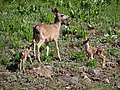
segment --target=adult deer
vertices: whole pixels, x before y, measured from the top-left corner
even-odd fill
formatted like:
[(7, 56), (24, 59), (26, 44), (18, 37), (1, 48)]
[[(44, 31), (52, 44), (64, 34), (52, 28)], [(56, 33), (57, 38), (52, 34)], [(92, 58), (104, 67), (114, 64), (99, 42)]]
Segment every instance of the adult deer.
[(57, 54), (60, 61), (61, 59), (59, 51), (58, 43), (59, 33), (62, 21), (64, 24), (68, 24), (68, 22), (69, 16), (67, 16), (63, 14), (62, 14), (59, 12), (58, 11), (56, 8), (52, 8), (52, 11), (55, 15), (56, 16), (55, 19), (54, 23), (49, 25), (50, 24), (38, 24), (33, 27), (33, 35), (34, 49), (34, 54), (35, 58), (37, 53), (37, 59), (40, 61), (38, 62), (42, 62), (40, 60), (40, 52), (39, 50), (42, 44), (43, 46), (44, 42), (47, 46), (47, 55), (48, 57), (49, 49), (48, 43), (52, 41), (54, 41), (57, 51)]

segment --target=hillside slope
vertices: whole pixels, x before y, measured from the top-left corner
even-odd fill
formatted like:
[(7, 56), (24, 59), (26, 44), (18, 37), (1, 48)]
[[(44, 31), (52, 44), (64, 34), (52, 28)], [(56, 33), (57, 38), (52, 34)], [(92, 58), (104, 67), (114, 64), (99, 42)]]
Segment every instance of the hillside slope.
[[(9, 90), (19, 90), (23, 89), (27, 90), (66, 90), (64, 89), (73, 90), (114, 90), (120, 90), (120, 12), (119, 14), (120, 9), (119, 4), (120, 6), (120, 0), (80, 0), (82, 1), (76, 0), (19, 0), (0, 0), (0, 42), (0, 89)], [(60, 12), (69, 16), (70, 16), (70, 25), (68, 26), (62, 25), (60, 33), (59, 43), (60, 53), (62, 60), (60, 62), (57, 58), (56, 52), (54, 48), (54, 43), (49, 43), (50, 49), (50, 53), (48, 57), (46, 55), (46, 46), (44, 45), (40, 48), (41, 54), (41, 58), (42, 62), (46, 65), (50, 65), (53, 70), (52, 80), (33, 73), (29, 73), (29, 70), (34, 67), (39, 67), (41, 64), (32, 58), (33, 62), (32, 66), (29, 61), (25, 63), (25, 65), (27, 72), (23, 73), (19, 72), (17, 65), (19, 61), (19, 54), (22, 49), (27, 45), (32, 42), (32, 31), (34, 25), (40, 23), (50, 24), (54, 22), (54, 16), (50, 9), (55, 6)], [(106, 68), (101, 68), (102, 59), (96, 57), (94, 60), (90, 60), (86, 57), (86, 53), (82, 44), (86, 35), (90, 38), (90, 45), (96, 47), (102, 47), (105, 49), (106, 63)]]

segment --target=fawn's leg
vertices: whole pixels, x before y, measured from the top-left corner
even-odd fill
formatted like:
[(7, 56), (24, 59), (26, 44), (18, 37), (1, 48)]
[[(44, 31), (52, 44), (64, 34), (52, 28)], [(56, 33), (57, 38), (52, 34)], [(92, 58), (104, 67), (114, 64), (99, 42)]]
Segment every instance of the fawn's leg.
[(34, 46), (34, 56), (36, 59), (36, 42), (34, 38), (33, 42)]
[[(24, 73), (25, 71), (25, 65), (24, 65), (26, 60), (24, 59), (23, 58), (22, 65), (22, 69)], [(26, 59), (27, 59), (27, 58), (26, 57)]]
[(103, 59), (102, 65), (103, 69), (105, 66), (105, 58), (106, 58), (102, 53), (100, 57)]
[(22, 60), (20, 58), (20, 62), (19, 66), (20, 72), (22, 69)]
[(28, 53), (29, 60), (30, 58), (30, 63), (33, 64), (32, 61), (31, 57)]
[(93, 55), (92, 53), (90, 59), (93, 60), (94, 58), (93, 59)]

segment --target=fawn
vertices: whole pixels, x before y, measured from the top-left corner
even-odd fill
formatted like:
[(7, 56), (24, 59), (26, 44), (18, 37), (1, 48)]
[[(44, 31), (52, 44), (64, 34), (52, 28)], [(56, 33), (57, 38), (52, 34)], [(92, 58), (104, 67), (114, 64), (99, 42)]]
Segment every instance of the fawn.
[(29, 57), (31, 63), (32, 65), (31, 55), (30, 57), (30, 52), (32, 49), (32, 44), (28, 46), (26, 46), (26, 47), (20, 54), (20, 66), (19, 67), (21, 72), (21, 70), (25, 71), (24, 64), (28, 57)]
[(85, 43), (85, 49), (87, 53), (88, 59), (92, 59), (93, 60), (95, 55), (96, 55), (103, 59), (102, 66), (103, 68), (105, 65), (105, 61), (104, 48), (100, 47), (96, 48), (98, 47), (93, 47), (89, 45), (89, 38), (84, 38), (87, 39), (83, 42), (83, 46)]
[(62, 14), (59, 12), (58, 11), (56, 8), (52, 8), (52, 11), (55, 15), (56, 16), (55, 19), (54, 23), (49, 25), (50, 24), (38, 24), (33, 27), (33, 35), (34, 49), (34, 57), (35, 55), (35, 58), (37, 53), (37, 58), (39, 62), (41, 62), (40, 59), (40, 52), (39, 50), (42, 44), (43, 46), (44, 42), (47, 46), (47, 55), (48, 57), (49, 50), (48, 43), (52, 41), (54, 41), (57, 51), (57, 53), (59, 60), (61, 60), (61, 56), (60, 58), (58, 43), (59, 33), (62, 21), (64, 24), (68, 24), (68, 22), (69, 16), (67, 16), (63, 14)]

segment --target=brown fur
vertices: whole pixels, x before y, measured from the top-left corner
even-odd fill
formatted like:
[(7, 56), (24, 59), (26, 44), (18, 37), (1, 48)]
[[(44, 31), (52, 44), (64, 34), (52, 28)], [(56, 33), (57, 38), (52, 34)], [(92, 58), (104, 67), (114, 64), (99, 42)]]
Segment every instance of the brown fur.
[(31, 63), (32, 63), (31, 56), (30, 57), (30, 52), (32, 49), (31, 45), (29, 46), (27, 46), (20, 54), (20, 66), (19, 67), (21, 72), (22, 70), (25, 71), (24, 64), (26, 61), (29, 56), (29, 58)]
[[(53, 8), (52, 11), (55, 15), (56, 17), (55, 16), (55, 20), (54, 24), (49, 25), (47, 24), (38, 24), (33, 27), (33, 35), (34, 49), (34, 55), (35, 57), (37, 53), (37, 57), (40, 62), (41, 62), (40, 59), (40, 54), (39, 50), (42, 44), (43, 46), (44, 42), (47, 46), (47, 57), (48, 55), (49, 48), (48, 45), (49, 42), (54, 41), (56, 47), (59, 60), (61, 60), (60, 53), (59, 55), (58, 41), (60, 28), (61, 26), (61, 22), (65, 20), (65, 21), (68, 20), (69, 17), (62, 14), (58, 12), (56, 8)], [(36, 49), (37, 47), (37, 51), (36, 53)]]

